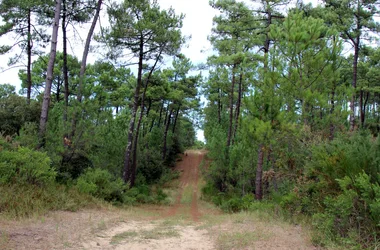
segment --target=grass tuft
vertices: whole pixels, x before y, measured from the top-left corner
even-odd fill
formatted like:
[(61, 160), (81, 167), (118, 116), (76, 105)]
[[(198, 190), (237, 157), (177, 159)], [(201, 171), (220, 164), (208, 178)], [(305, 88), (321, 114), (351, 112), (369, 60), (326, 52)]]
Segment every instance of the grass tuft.
[(125, 232), (124, 232), (114, 235), (111, 240), (111, 244), (117, 244), (124, 240), (137, 237), (139, 235), (138, 232), (134, 231), (127, 231)]

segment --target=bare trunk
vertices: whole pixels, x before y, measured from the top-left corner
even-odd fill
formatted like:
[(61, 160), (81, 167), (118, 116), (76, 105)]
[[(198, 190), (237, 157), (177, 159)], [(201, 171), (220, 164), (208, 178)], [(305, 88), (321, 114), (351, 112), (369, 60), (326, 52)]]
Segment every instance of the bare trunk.
[[(361, 120), (362, 118), (362, 125), (363, 129), (365, 127), (365, 123), (367, 106), (370, 95), (369, 91), (368, 93), (367, 91), (366, 95), (363, 105)], [(364, 93), (363, 94), (364, 96)]]
[(90, 44), (94, 31), (97, 21), (99, 18), (99, 16), (103, 0), (98, 0), (95, 15), (92, 22), (90, 29), (88, 33), (84, 49), (82, 57), (80, 72), (80, 75), (78, 88), (77, 101), (82, 102), (83, 87), (84, 77), (86, 69), (86, 64), (90, 46)]
[(181, 105), (179, 105), (176, 111), (175, 119), (174, 119), (172, 131), (174, 135), (175, 131), (175, 130), (179, 114)]
[(27, 52), (28, 59), (27, 64), (27, 103), (30, 104), (31, 94), (32, 81), (31, 72), (31, 67), (32, 61), (31, 57), (32, 53), (31, 28), (31, 11), (29, 8), (28, 13), (28, 33)]
[(355, 130), (355, 104), (356, 98), (357, 78), (357, 70), (358, 66), (359, 50), (359, 46), (360, 38), (358, 37), (357, 36), (356, 41), (354, 44), (354, 51), (353, 70), (353, 78), (352, 82), (353, 92), (350, 105), (350, 129), (351, 131)]
[(57, 80), (57, 85), (56, 98), (56, 102), (59, 103), (60, 101), (61, 84), (61, 79), (58, 75)]
[(229, 120), (229, 124), (227, 140), (227, 146), (228, 148), (231, 144), (231, 141), (233, 129), (233, 110), (234, 98), (235, 80), (235, 74), (236, 64), (234, 64), (232, 70), (232, 80), (230, 94), (230, 109)]
[(149, 132), (151, 132), (154, 126), (155, 120), (155, 118), (154, 118), (151, 123), (151, 125), (149, 129)]
[[(91, 26), (87, 36), (85, 45), (82, 57), (80, 72), (78, 88), (77, 93), (77, 100), (80, 104), (82, 102), (83, 90), (85, 71), (86, 71), (87, 59), (89, 51), (91, 41), (97, 21), (99, 18), (99, 16), (103, 0), (98, 0), (97, 6), (94, 18), (93, 18)], [(78, 112), (74, 112), (74, 116), (72, 122), (72, 130), (71, 134), (72, 138), (75, 135), (76, 131), (76, 126), (79, 114), (76, 113)]]
[(168, 106), (165, 112), (165, 119), (163, 125), (166, 126), (168, 118), (169, 110), (169, 103)]
[(240, 113), (241, 102), (242, 96), (242, 88), (243, 74), (244, 73), (240, 72), (239, 82), (238, 97), (236, 107), (235, 120), (235, 124), (232, 141), (232, 144), (234, 144), (234, 142), (236, 135), (239, 123)]
[[(331, 94), (331, 104), (330, 115), (330, 119), (334, 118), (333, 117), (333, 115), (335, 108), (335, 87), (334, 87)], [(333, 121), (330, 121), (330, 130), (329, 139), (330, 141), (334, 139), (335, 131), (335, 126)]]
[(160, 113), (158, 123), (158, 127), (162, 126), (161, 125), (162, 116), (162, 112), (164, 108), (164, 105), (165, 101), (163, 101), (160, 109)]
[(259, 145), (258, 158), (256, 173), (255, 184), (255, 199), (258, 200), (262, 200), (263, 196), (262, 183), (263, 167), (264, 155), (264, 147), (261, 143), (261, 145)]
[(46, 130), (48, 117), (49, 107), (51, 96), (51, 89), (53, 77), (54, 64), (56, 55), (57, 41), (59, 24), (61, 5), (61, 0), (56, 0), (55, 12), (54, 23), (53, 21), (52, 32), (51, 45), (50, 56), (48, 65), (47, 70), (46, 82), (43, 100), (40, 119), (39, 134), (39, 148), (44, 147), (46, 142)]
[[(68, 80), (69, 82), (68, 76), (67, 55), (67, 42), (66, 21), (66, 10), (67, 12), (66, 5), (66, 0), (62, 0), (63, 13), (62, 18), (62, 23), (63, 43), (63, 66), (64, 86), (65, 91), (64, 96), (64, 112), (63, 117), (65, 128), (66, 128), (67, 117), (68, 107), (69, 85)], [(68, 137), (67, 136), (66, 133), (64, 136)]]
[(221, 122), (221, 91), (222, 90), (218, 89), (218, 123), (220, 126)]
[(170, 109), (169, 116), (168, 114), (168, 119), (166, 125), (164, 133), (163, 144), (164, 142), (163, 146), (162, 155), (162, 160), (165, 160), (166, 159), (167, 147), (167, 135), (169, 130), (171, 117), (173, 110), (174, 109)]
[(146, 79), (145, 87), (143, 93), (141, 100), (140, 110), (140, 114), (137, 125), (134, 139), (132, 157), (132, 161), (130, 175), (130, 186), (133, 187), (135, 183), (136, 176), (137, 162), (137, 150), (139, 134), (140, 129), (144, 111), (144, 105), (146, 93), (151, 76), (158, 62), (161, 55), (162, 50), (158, 56), (157, 55), (156, 61), (154, 65), (150, 71), (148, 76)]
[(129, 182), (130, 187), (131, 186), (135, 185), (132, 182), (132, 177), (131, 158), (133, 138), (134, 138), (135, 122), (137, 113), (140, 90), (142, 83), (142, 74), (143, 62), (144, 48), (144, 44), (143, 37), (141, 37), (140, 40), (140, 47), (138, 69), (137, 85), (136, 86), (134, 96), (134, 100), (131, 115), (128, 133), (128, 139), (125, 154), (124, 163), (123, 178), (126, 184), (127, 183)]
[(149, 98), (148, 104), (149, 103), (147, 110), (147, 112), (146, 116), (150, 116), (149, 115), (152, 105), (152, 99)]

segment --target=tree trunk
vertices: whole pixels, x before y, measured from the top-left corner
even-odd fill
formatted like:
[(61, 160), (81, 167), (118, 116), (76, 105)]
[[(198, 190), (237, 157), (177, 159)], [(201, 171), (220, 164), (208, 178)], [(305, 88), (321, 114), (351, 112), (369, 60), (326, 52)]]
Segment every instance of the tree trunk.
[(240, 111), (242, 95), (242, 88), (243, 74), (244, 73), (240, 72), (239, 83), (238, 93), (238, 97), (236, 106), (235, 123), (234, 132), (233, 130), (232, 144), (234, 144), (234, 142), (236, 135), (238, 127), (240, 115)]
[(44, 147), (46, 142), (46, 129), (48, 117), (49, 107), (51, 96), (51, 89), (53, 77), (53, 73), (56, 54), (57, 42), (59, 24), (61, 5), (61, 0), (56, 0), (55, 12), (54, 23), (53, 21), (52, 32), (51, 45), (50, 56), (47, 69), (46, 83), (45, 88), (42, 106), (40, 119), (39, 134), (39, 148)]
[(162, 126), (161, 125), (162, 116), (162, 112), (164, 108), (165, 101), (163, 100), (160, 110), (160, 113), (158, 123), (158, 127)]
[(163, 125), (166, 126), (168, 118), (169, 110), (169, 103), (168, 106), (165, 112), (165, 119)]
[(137, 150), (139, 134), (140, 129), (144, 111), (144, 105), (146, 93), (151, 76), (158, 62), (161, 55), (162, 50), (157, 57), (154, 65), (151, 69), (147, 78), (146, 79), (145, 87), (143, 93), (141, 100), (140, 110), (140, 114), (137, 125), (136, 130), (133, 146), (132, 160), (130, 177), (131, 175), (130, 182), (130, 187), (133, 187), (135, 183), (137, 164)]
[(153, 99), (149, 98), (147, 112), (146, 116), (150, 116), (149, 115), (152, 105), (152, 100)]
[[(85, 71), (86, 71), (87, 59), (89, 51), (91, 41), (97, 21), (99, 18), (99, 16), (103, 0), (98, 0), (97, 6), (94, 18), (93, 18), (91, 26), (87, 36), (85, 45), (82, 57), (80, 72), (78, 88), (77, 93), (77, 100), (80, 104), (82, 102), (83, 90)], [(74, 112), (74, 116), (72, 122), (72, 130), (71, 134), (72, 138), (75, 135), (76, 131), (76, 127), (78, 116), (77, 112)]]
[(154, 126), (155, 120), (155, 118), (153, 118), (151, 124), (150, 129), (149, 127), (149, 132), (151, 132)]
[(233, 110), (234, 98), (235, 80), (235, 74), (236, 64), (234, 64), (232, 70), (232, 80), (230, 94), (230, 109), (229, 120), (229, 124), (227, 140), (227, 146), (228, 148), (231, 144), (231, 141), (233, 129)]
[(221, 104), (221, 89), (218, 88), (218, 123), (220, 126), (221, 122), (221, 107), (222, 109)]
[(364, 128), (364, 107), (363, 96), (364, 94), (362, 88), (359, 92), (359, 101), (360, 117), (360, 127), (363, 128)]
[(176, 111), (175, 119), (174, 119), (172, 131), (173, 135), (175, 132), (175, 130), (179, 114), (181, 105), (179, 105)]
[(31, 60), (32, 52), (32, 43), (31, 38), (32, 40), (31, 33), (31, 11), (32, 10), (28, 9), (28, 33), (27, 52), (28, 59), (27, 64), (27, 103), (30, 104), (31, 95), (32, 81), (31, 70), (32, 58)]
[[(333, 118), (333, 114), (335, 109), (335, 85), (334, 87), (331, 94), (331, 103), (330, 116), (330, 120), (334, 119)], [(330, 128), (329, 139), (331, 142), (334, 138), (335, 132), (335, 126), (333, 121), (330, 121)]]
[(263, 165), (264, 157), (264, 147), (262, 143), (260, 146), (259, 144), (258, 159), (256, 172), (255, 185), (255, 199), (258, 200), (262, 200), (263, 196), (262, 183)]
[(351, 131), (355, 130), (355, 104), (356, 98), (357, 78), (357, 72), (358, 64), (360, 39), (358, 35), (354, 44), (354, 51), (353, 70), (353, 78), (352, 82), (353, 92), (350, 105), (350, 129)]
[(57, 80), (57, 85), (56, 98), (56, 102), (59, 103), (60, 101), (61, 85), (61, 79), (58, 75)]
[(89, 51), (91, 41), (97, 21), (99, 18), (99, 16), (103, 0), (98, 0), (98, 1), (94, 18), (93, 18), (91, 26), (89, 31), (87, 37), (82, 57), (80, 72), (80, 74), (78, 88), (77, 101), (82, 102), (83, 89), (84, 75), (85, 75), (87, 59)]
[[(363, 106), (362, 113), (362, 118), (361, 116), (362, 122), (362, 128), (366, 127), (365, 126), (365, 122), (367, 111), (366, 113), (368, 101), (370, 96), (370, 93), (368, 92), (367, 91)], [(363, 94), (364, 96), (364, 93)]]
[(166, 159), (167, 147), (167, 136), (170, 124), (171, 117), (173, 110), (174, 109), (170, 109), (170, 111), (168, 117), (168, 118), (165, 129), (164, 134), (163, 142), (164, 142), (163, 146), (162, 155), (162, 160), (165, 160)]
[[(69, 83), (67, 82), (69, 81), (68, 76), (67, 47), (67, 42), (66, 21), (66, 17), (67, 11), (66, 0), (62, 0), (63, 13), (62, 14), (62, 23), (63, 45), (63, 66), (64, 86), (65, 91), (64, 94), (64, 112), (63, 117), (64, 123), (65, 129), (66, 127), (68, 109)], [(66, 128), (64, 137), (67, 137), (66, 132)]]
[(144, 46), (144, 41), (142, 36), (140, 39), (139, 54), (138, 71), (137, 84), (135, 89), (133, 106), (132, 109), (130, 122), (129, 126), (127, 144), (125, 152), (123, 178), (126, 184), (129, 182), (130, 187), (131, 186), (135, 183), (132, 183), (132, 177), (131, 158), (133, 138), (134, 138), (135, 122), (137, 113), (140, 90), (142, 83), (142, 70), (143, 66)]

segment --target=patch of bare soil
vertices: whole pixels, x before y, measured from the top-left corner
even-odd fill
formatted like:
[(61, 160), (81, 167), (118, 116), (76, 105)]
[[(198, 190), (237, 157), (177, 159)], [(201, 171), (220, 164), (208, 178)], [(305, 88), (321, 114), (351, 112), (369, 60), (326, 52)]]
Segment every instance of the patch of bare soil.
[(107, 208), (95, 210), (87, 210), (73, 213), (69, 212), (54, 212), (44, 217), (21, 221), (0, 221), (0, 249), (121, 249), (163, 249), (271, 249), (315, 249), (310, 242), (307, 231), (299, 226), (294, 226), (274, 220), (263, 219), (260, 214), (241, 213), (232, 215), (223, 214), (212, 205), (199, 199), (199, 187), (202, 183), (199, 174), (199, 168), (206, 152), (193, 150), (185, 153), (182, 160), (178, 162), (177, 168), (181, 173), (177, 194), (173, 206), (145, 206), (126, 209)]

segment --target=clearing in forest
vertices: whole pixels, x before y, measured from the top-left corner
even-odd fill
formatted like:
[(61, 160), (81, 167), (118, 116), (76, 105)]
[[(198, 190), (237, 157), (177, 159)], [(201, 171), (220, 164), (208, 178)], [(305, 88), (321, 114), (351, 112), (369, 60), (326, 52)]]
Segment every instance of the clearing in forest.
[(140, 206), (127, 209), (105, 208), (94, 210), (87, 210), (73, 213), (69, 212), (54, 212), (42, 218), (36, 218), (25, 221), (0, 221), (0, 249), (142, 249), (317, 249), (311, 244), (308, 230), (299, 226), (290, 225), (272, 218), (267, 214), (256, 212), (248, 213), (224, 214), (212, 205), (200, 199), (200, 189), (203, 184), (200, 171), (205, 155), (205, 151), (189, 150), (183, 155), (182, 160), (178, 162), (176, 168), (182, 173), (176, 184), (177, 188), (171, 190), (172, 204), (167, 206)]

